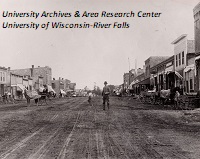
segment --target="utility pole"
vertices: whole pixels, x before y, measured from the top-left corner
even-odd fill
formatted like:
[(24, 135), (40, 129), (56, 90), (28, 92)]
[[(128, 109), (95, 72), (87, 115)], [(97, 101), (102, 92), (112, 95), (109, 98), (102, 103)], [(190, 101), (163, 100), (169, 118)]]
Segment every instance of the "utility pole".
[(128, 57), (129, 68), (128, 75), (129, 75), (129, 79), (128, 86), (130, 85), (130, 61)]

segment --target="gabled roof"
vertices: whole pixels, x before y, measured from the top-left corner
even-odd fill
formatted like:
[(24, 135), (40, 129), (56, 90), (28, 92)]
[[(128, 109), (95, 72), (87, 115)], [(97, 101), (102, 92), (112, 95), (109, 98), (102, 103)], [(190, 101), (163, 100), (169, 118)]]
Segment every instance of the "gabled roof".
[(198, 8), (200, 8), (200, 2), (194, 7), (193, 12), (194, 16), (199, 10)]

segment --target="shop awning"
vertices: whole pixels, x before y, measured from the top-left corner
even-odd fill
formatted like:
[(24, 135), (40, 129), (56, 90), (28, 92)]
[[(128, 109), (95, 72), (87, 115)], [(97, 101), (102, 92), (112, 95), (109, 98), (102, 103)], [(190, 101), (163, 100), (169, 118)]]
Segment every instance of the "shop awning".
[(140, 85), (149, 85), (150, 83), (150, 78), (148, 78), (138, 83)]
[(66, 94), (66, 92), (62, 89), (60, 89), (61, 94)]
[(167, 67), (165, 70), (166, 75), (167, 74), (171, 72), (173, 72), (173, 66), (169, 66), (171, 67)]
[(185, 67), (184, 72), (189, 72), (190, 70), (194, 70), (194, 66), (195, 68), (194, 64), (190, 64), (192, 65), (186, 66), (186, 69)]
[(74, 92), (74, 90), (68, 90), (65, 92)]
[(200, 59), (200, 55), (196, 57), (195, 56), (195, 61)]
[(175, 70), (175, 75), (181, 79), (183, 79), (183, 77), (179, 74), (181, 73), (179, 73), (176, 71)]
[(48, 85), (47, 84), (48, 92), (51, 92), (56, 93), (54, 89), (53, 90), (52, 86)]
[(16, 85), (17, 87), (17, 91), (22, 91), (26, 90), (25, 86), (22, 84), (18, 84)]

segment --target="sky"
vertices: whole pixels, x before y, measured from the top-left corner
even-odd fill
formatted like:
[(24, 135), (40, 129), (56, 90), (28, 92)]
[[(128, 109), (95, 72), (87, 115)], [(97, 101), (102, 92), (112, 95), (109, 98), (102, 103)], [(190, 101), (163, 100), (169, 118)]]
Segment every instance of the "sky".
[[(10, 67), (13, 69), (30, 68), (32, 64), (36, 67), (48, 66), (52, 68), (52, 78), (56, 78), (60, 77), (68, 79), (77, 84), (77, 88), (83, 88), (86, 86), (92, 89), (95, 83), (102, 88), (105, 80), (109, 84), (118, 85), (123, 83), (123, 74), (131, 68), (142, 68), (146, 59), (150, 56), (173, 56), (173, 45), (170, 43), (183, 34), (188, 34), (188, 39), (194, 39), (194, 28), (193, 9), (200, 1), (200, 0), (109, 0), (53, 0), (0, 0), (0, 21), (1, 25), (0, 30), (0, 66), (5, 67)], [(94, 22), (109, 23), (113, 24), (115, 22), (121, 23), (126, 21), (131, 27), (115, 29), (111, 28), (107, 29), (96, 29), (92, 28), (86, 29), (65, 29), (53, 29), (49, 27), (47, 30), (40, 28), (36, 30), (32, 29), (11, 29), (2, 27), (3, 22), (15, 23), (30, 23), (32, 22), (40, 24), (50, 22), (77, 23), (81, 23), (85, 22), (93, 24)], [(161, 13), (161, 17), (141, 18), (136, 17), (121, 18), (81, 17), (78, 18), (73, 16), (76, 11), (80, 11), (81, 15), (84, 11), (101, 13), (102, 11), (111, 12), (133, 12), (137, 14), (138, 11), (147, 12), (157, 12)], [(29, 12), (33, 11), (41, 14), (43, 11), (52, 12), (54, 11), (71, 12), (73, 17), (68, 18), (27, 18), (18, 18), (2, 17), (3, 11), (15, 12)]]

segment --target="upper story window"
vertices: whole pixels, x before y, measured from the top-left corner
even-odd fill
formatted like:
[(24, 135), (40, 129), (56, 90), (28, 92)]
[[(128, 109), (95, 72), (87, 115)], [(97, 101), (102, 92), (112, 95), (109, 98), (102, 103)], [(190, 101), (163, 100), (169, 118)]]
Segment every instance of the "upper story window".
[(181, 53), (179, 53), (179, 67), (181, 64)]
[(178, 65), (178, 55), (176, 55), (176, 68)]
[(2, 72), (0, 72), (0, 81), (3, 81), (2, 74)]
[(184, 64), (184, 50), (182, 53), (182, 64)]
[(5, 72), (3, 72), (3, 82), (5, 82)]
[(1, 82), (5, 82), (6, 78), (5, 72), (0, 72), (0, 80)]
[(200, 26), (199, 19), (197, 19), (194, 23), (195, 28), (198, 29), (200, 28)]

